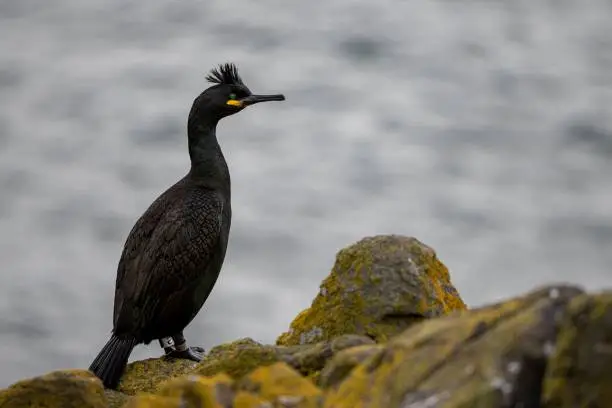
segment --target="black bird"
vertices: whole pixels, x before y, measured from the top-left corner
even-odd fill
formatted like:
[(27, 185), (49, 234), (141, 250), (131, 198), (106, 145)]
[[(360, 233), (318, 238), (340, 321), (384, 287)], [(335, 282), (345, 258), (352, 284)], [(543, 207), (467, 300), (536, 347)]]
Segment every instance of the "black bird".
[(128, 236), (118, 265), (115, 292), (112, 336), (89, 367), (103, 382), (106, 388), (116, 389), (133, 348), (140, 343), (148, 344), (157, 338), (168, 356), (198, 361), (202, 360), (203, 348), (188, 347), (182, 332), (198, 313), (214, 287), (225, 257), (231, 223), (230, 174), (216, 135), (216, 126), (221, 119), (256, 103), (270, 101), (284, 101), (284, 95), (254, 95), (242, 81), (234, 64), (226, 63), (212, 70), (205, 78), (213, 84), (195, 99), (188, 117), (188, 144), (191, 166), (188, 174), (159, 196), (136, 222)]

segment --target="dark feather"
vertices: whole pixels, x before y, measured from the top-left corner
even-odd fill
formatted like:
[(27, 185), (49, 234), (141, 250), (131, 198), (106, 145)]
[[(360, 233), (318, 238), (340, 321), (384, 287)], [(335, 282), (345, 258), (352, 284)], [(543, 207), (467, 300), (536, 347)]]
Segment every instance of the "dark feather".
[(238, 73), (236, 66), (232, 63), (221, 64), (218, 68), (213, 68), (210, 72), (206, 77), (207, 80), (212, 83), (232, 85), (240, 85), (245, 86), (241, 78)]
[(218, 271), (208, 270), (217, 266), (215, 254), (220, 240), (223, 203), (215, 192), (190, 185), (183, 179), (177, 183), (158, 198), (141, 217), (129, 234), (118, 269), (114, 310), (114, 332), (118, 334), (131, 333), (140, 341), (147, 343), (153, 339), (169, 335), (158, 331), (169, 330), (175, 323), (187, 325), (203, 304), (192, 306), (189, 299), (198, 298), (204, 303), (218, 277)]
[(138, 342), (133, 336), (119, 336), (113, 335), (99, 353), (88, 369), (101, 379), (106, 388), (116, 389), (127, 364), (131, 352)]

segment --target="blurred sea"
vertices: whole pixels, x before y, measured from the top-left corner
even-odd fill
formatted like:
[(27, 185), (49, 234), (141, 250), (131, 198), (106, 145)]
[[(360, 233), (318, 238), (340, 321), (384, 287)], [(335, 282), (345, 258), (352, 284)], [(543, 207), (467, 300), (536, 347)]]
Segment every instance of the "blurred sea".
[[(568, 281), (593, 289), (612, 286), (612, 1), (482, 1), (384, 0), (373, 2), (346, 0), (289, 3), (279, 0), (194, 1), (72, 0), (0, 0), (0, 386), (57, 368), (86, 367), (109, 337), (116, 267), (127, 232), (153, 199), (188, 171), (185, 123), (192, 101), (207, 85), (203, 75), (217, 63), (234, 60), (253, 92), (284, 92), (287, 102), (256, 106), (222, 122), (217, 131), (232, 173), (234, 218), (227, 259), (220, 279), (208, 303), (185, 334), (190, 342), (208, 347), (246, 335), (270, 343), (311, 300), (332, 265), (337, 250), (365, 236), (382, 233), (411, 234), (436, 249), (465, 300), (472, 306), (510, 296), (547, 282)], [(155, 343), (137, 348), (131, 359), (160, 355)]]

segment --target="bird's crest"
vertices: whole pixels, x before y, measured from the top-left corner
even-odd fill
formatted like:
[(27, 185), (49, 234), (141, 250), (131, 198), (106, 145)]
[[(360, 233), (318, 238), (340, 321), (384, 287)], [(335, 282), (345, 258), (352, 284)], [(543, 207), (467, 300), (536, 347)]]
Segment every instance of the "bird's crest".
[(221, 64), (218, 68), (213, 68), (210, 72), (206, 77), (209, 82), (218, 84), (237, 85), (244, 85), (243, 81), (238, 73), (236, 66), (232, 63)]

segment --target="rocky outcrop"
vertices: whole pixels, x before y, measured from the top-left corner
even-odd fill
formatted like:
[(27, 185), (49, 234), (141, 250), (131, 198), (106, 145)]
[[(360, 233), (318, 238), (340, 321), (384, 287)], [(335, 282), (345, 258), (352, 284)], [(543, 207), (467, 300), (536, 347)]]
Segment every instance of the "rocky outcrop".
[(190, 373), (195, 369), (198, 363), (187, 360), (171, 360), (164, 358), (153, 358), (139, 361), (128, 365), (120, 383), (118, 390), (123, 393), (129, 395), (134, 395), (139, 392), (154, 392), (160, 383), (167, 379)]
[(52, 372), (45, 375), (20, 381), (0, 392), (0, 408), (19, 407), (44, 408), (48, 407), (85, 408), (107, 408), (107, 401), (102, 384), (93, 374), (85, 370), (66, 370)]
[(249, 393), (264, 401), (271, 403), (275, 406), (308, 407), (318, 407), (322, 402), (322, 396), (323, 392), (310, 381), (284, 363), (276, 363), (266, 367), (261, 367), (252, 372), (239, 381), (235, 387), (238, 393)]
[(590, 294), (575, 286), (552, 285), (494, 304), (468, 310), (450, 281), (448, 272), (432, 250), (415, 239), (395, 236), (380, 236), (366, 239), (340, 252), (332, 272), (322, 285), (310, 308), (300, 314), (274, 345), (262, 344), (247, 338), (213, 348), (200, 363), (157, 358), (131, 363), (123, 377), (118, 391), (103, 390), (100, 381), (87, 371), (61, 371), (19, 382), (0, 392), (0, 407), (171, 407), (175, 408), (206, 407), (384, 408), (559, 407), (609, 407), (612, 399), (612, 291)]
[(456, 310), (467, 309), (452, 283), (447, 268), (438, 260), (435, 251), (414, 238), (392, 235), (366, 238), (340, 251), (330, 275), (322, 283), (319, 291), (310, 308), (300, 313), (291, 324), (290, 330), (279, 337), (276, 344), (283, 345), (308, 344), (331, 339), (346, 333), (366, 335), (378, 342), (384, 341), (416, 323), (428, 318), (440, 316)]
[(224, 374), (220, 374), (213, 377), (205, 377), (193, 375), (178, 377), (166, 381), (160, 386), (155, 395), (145, 394), (140, 394), (130, 399), (126, 407), (183, 407), (187, 408), (206, 407), (222, 407), (231, 406), (233, 399), (233, 393), (231, 389), (232, 381), (230, 377)]
[(582, 293), (578, 288), (561, 286), (542, 289), (517, 299), (428, 322), (409, 329), (391, 340), (366, 361), (355, 368), (344, 378), (336, 383), (327, 395), (326, 407), (354, 407), (368, 399), (368, 406), (377, 407), (426, 406), (471, 407), (539, 407), (542, 391), (542, 383), (549, 358), (553, 358), (562, 321), (571, 301)]
[(572, 299), (561, 314), (556, 316), (561, 325), (555, 341), (547, 344), (547, 350), (551, 352), (546, 367), (543, 383), (542, 401), (545, 407), (597, 407), (612, 406), (612, 291), (597, 294), (578, 296)]

